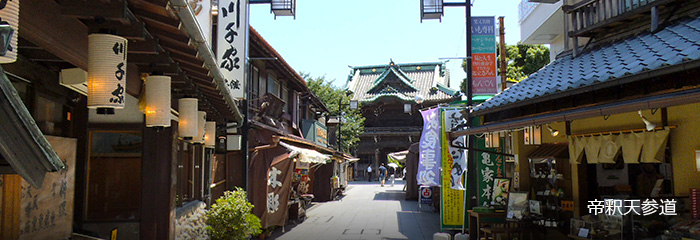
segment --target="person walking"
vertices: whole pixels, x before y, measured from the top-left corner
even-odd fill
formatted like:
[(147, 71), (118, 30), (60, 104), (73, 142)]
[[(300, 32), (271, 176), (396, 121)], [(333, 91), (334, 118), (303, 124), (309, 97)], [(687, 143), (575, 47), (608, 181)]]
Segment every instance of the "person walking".
[(379, 171), (379, 179), (381, 183), (381, 186), (384, 187), (385, 179), (387, 171), (387, 169), (384, 165), (384, 163), (383, 162), (379, 168), (378, 167)]
[(396, 169), (394, 167), (390, 167), (388, 170), (388, 174), (390, 183), (391, 183), (391, 187), (393, 187), (395, 182), (395, 173)]
[(372, 178), (372, 169), (371, 165), (372, 164), (368, 165), (367, 171), (368, 175), (368, 181), (371, 182)]

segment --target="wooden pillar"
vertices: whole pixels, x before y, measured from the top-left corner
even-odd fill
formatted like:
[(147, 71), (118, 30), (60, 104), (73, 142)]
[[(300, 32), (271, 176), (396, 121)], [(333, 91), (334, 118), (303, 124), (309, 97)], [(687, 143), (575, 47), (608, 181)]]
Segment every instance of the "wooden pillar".
[(143, 142), (144, 144), (142, 166), (142, 197), (141, 208), (140, 239), (174, 239), (175, 223), (175, 202), (177, 167), (177, 122), (172, 122), (172, 126), (168, 128), (157, 130), (154, 128), (144, 128), (143, 133)]
[(16, 174), (9, 174), (5, 175), (1, 175), (2, 185), (0, 188), (2, 192), (0, 206), (1, 204), (0, 210), (2, 211), (0, 215), (0, 239), (14, 240), (19, 239), (21, 206), (21, 177)]
[(193, 199), (198, 200), (203, 200), (203, 183), (204, 173), (203, 175), (205, 153), (204, 152), (204, 145), (200, 144), (193, 145), (194, 155), (193, 180), (192, 178), (193, 184)]

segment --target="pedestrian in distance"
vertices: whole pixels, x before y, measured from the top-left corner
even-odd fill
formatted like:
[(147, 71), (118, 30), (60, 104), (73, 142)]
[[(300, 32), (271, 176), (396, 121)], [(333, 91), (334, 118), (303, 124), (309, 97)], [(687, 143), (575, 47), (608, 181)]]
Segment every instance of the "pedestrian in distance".
[(367, 171), (368, 175), (368, 181), (371, 182), (372, 178), (372, 169), (371, 165), (372, 164), (368, 165)]
[(379, 168), (378, 167), (379, 172), (379, 176), (382, 188), (383, 186), (384, 188), (385, 178), (387, 173), (387, 169), (384, 165), (384, 163), (383, 162)]
[(393, 187), (395, 182), (395, 173), (396, 169), (394, 167), (390, 167), (388, 170), (389, 180), (391, 183), (391, 187)]

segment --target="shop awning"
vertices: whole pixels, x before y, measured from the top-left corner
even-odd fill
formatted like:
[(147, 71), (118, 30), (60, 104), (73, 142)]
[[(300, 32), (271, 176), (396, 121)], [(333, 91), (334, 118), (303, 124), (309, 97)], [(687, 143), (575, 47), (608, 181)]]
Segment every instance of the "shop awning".
[(573, 136), (569, 137), (569, 148), (570, 162), (573, 164), (581, 164), (584, 152), (588, 163), (615, 163), (615, 160), (621, 153), (624, 163), (659, 163), (663, 162), (670, 129), (665, 127), (665, 129), (648, 132), (642, 132), (622, 133), (618, 135), (608, 134), (610, 135), (584, 136)]
[(387, 154), (387, 157), (395, 160), (403, 164), (407, 163), (406, 162), (406, 158), (408, 153), (408, 150), (404, 150), (404, 151), (395, 152)]
[(279, 142), (279, 146), (280, 145), (290, 150), (291, 152), (289, 155), (290, 158), (296, 157), (300, 162), (309, 163), (320, 164), (324, 164), (331, 160), (331, 155), (323, 154), (311, 149), (309, 149), (293, 146), (289, 144), (283, 142)]
[[(26, 181), (36, 188), (41, 188), (43, 181), (46, 172), (55, 172), (66, 167), (55, 152), (35, 123), (32, 117), (7, 77), (1, 66), (0, 69), (0, 123), (0, 131), (4, 134), (0, 139), (0, 174), (10, 173), (11, 174), (17, 173)], [(10, 164), (8, 168), (6, 164)]]

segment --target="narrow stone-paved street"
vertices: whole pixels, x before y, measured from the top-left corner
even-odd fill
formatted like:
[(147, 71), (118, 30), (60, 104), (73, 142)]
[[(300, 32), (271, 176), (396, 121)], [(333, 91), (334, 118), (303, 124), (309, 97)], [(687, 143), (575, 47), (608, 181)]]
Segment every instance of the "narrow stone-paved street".
[(322, 239), (326, 240), (337, 239), (432, 239), (432, 234), (439, 231), (439, 215), (426, 207), (419, 211), (418, 201), (406, 201), (403, 189), (403, 181), (398, 181), (394, 188), (388, 185), (381, 187), (379, 183), (375, 182), (351, 182), (344, 196), (341, 200), (323, 203), (316, 203), (307, 211), (307, 219), (298, 225), (292, 227), (288, 225), (285, 232), (278, 231), (269, 239)]

